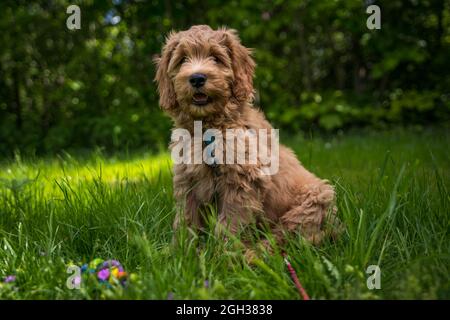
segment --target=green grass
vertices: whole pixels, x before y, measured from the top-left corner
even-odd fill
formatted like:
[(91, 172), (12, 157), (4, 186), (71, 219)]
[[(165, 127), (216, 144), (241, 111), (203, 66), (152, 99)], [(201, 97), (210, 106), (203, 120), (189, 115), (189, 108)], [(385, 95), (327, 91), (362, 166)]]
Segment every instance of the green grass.
[[(0, 284), (0, 299), (88, 299), (107, 298), (166, 299), (170, 293), (176, 299), (226, 299), (300, 299), (280, 254), (264, 254), (255, 266), (246, 265), (235, 238), (226, 243), (211, 236), (188, 237), (186, 229), (181, 229), (177, 245), (172, 244), (171, 225), (174, 215), (169, 155), (165, 154), (154, 156), (141, 153), (130, 156), (105, 156), (97, 152), (85, 158), (64, 154), (52, 158), (3, 160), (0, 165), (0, 278), (14, 273), (18, 279), (11, 285)], [(346, 231), (338, 241), (326, 243), (319, 247), (312, 247), (298, 236), (291, 238), (286, 249), (303, 285), (313, 299), (409, 299), (450, 298), (449, 279), (450, 253), (449, 220), (449, 157), (450, 133), (444, 129), (428, 129), (423, 131), (399, 130), (378, 133), (350, 134), (327, 139), (295, 137), (283, 142), (293, 147), (305, 166), (320, 176), (331, 180), (337, 189), (339, 215), (346, 225)], [(128, 271), (136, 273), (139, 279), (124, 289), (94, 289), (91, 284), (82, 286), (82, 290), (71, 290), (66, 287), (67, 265), (89, 261), (95, 257), (119, 259)], [(381, 267), (381, 290), (367, 290), (365, 269), (372, 263)]]

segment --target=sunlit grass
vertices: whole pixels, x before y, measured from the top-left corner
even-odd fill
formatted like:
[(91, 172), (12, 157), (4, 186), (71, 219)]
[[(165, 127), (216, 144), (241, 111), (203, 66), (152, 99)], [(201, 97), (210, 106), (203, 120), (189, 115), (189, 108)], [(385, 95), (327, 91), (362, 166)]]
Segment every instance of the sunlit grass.
[[(225, 242), (212, 236), (216, 211), (212, 208), (211, 224), (204, 234), (194, 235), (184, 228), (179, 231), (176, 242), (172, 242), (172, 223), (175, 211), (172, 195), (171, 163), (168, 153), (157, 155), (138, 153), (128, 155), (106, 156), (94, 151), (88, 158), (66, 153), (50, 158), (28, 158), (17, 155), (15, 159), (3, 160), (0, 165), (0, 277), (14, 274), (18, 278), (13, 285), (0, 285), (0, 298), (84, 298), (88, 299), (105, 298), (165, 299), (169, 296), (176, 298), (299, 299), (278, 249), (274, 254), (262, 253), (254, 267), (245, 263), (238, 237)], [(310, 296), (315, 299), (443, 298), (449, 298), (450, 239), (449, 234), (449, 137), (448, 130), (434, 129), (416, 132), (400, 130), (377, 133), (352, 134), (327, 138), (304, 138), (297, 136), (282, 140), (294, 149), (305, 166), (320, 176), (331, 180), (337, 189), (339, 216), (346, 226), (345, 234), (337, 242), (327, 242), (320, 247), (312, 247), (298, 236), (290, 238), (285, 250)], [(86, 262), (96, 257), (119, 259), (128, 271), (136, 273), (140, 279), (126, 289), (97, 291), (85, 286), (80, 291), (66, 288), (66, 266)], [(373, 263), (381, 267), (381, 290), (368, 290), (366, 268)]]
[(106, 158), (100, 154), (95, 154), (89, 159), (80, 160), (67, 153), (64, 153), (50, 160), (38, 159), (32, 161), (28, 159), (24, 161), (17, 155), (15, 161), (4, 164), (0, 173), (0, 180), (5, 188), (11, 190), (25, 188), (27, 185), (35, 183), (41, 186), (44, 197), (50, 197), (62, 195), (59, 184), (63, 182), (67, 182), (74, 186), (82, 186), (84, 182), (90, 182), (97, 180), (113, 185), (119, 183), (138, 181), (145, 179), (155, 180), (163, 173), (168, 175), (171, 167), (171, 160), (169, 154), (152, 155), (144, 155), (134, 158), (125, 160), (114, 157)]

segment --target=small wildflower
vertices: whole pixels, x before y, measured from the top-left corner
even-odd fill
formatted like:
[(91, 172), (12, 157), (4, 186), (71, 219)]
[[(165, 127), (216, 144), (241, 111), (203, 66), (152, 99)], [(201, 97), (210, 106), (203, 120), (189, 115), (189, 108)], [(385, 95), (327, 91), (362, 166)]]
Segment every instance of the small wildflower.
[(113, 267), (111, 270), (111, 274), (114, 278), (118, 278), (118, 275), (120, 271), (119, 270), (117, 267)]
[(88, 264), (84, 264), (83, 266), (82, 264), (81, 271), (82, 272), (86, 272), (88, 269)]
[(102, 259), (97, 258), (97, 259), (92, 260), (89, 264), (89, 268), (92, 269), (96, 269), (103, 264), (104, 260)]
[(99, 280), (103, 281), (107, 281), (110, 275), (110, 273), (108, 269), (104, 269), (100, 270), (97, 274), (97, 275), (99, 279)]
[(103, 266), (104, 268), (115, 267), (121, 267), (121, 265), (119, 261), (115, 260), (108, 260), (103, 262)]

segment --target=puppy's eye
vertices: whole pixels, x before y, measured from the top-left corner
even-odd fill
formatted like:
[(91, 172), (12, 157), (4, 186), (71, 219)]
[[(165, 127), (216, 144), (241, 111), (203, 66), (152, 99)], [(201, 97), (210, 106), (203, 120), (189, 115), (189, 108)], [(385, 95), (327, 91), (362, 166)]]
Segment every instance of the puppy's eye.
[(214, 56), (212, 57), (214, 62), (217, 63), (221, 64), (223, 62), (216, 56)]
[(179, 65), (181, 65), (185, 63), (186, 61), (187, 63), (187, 59), (188, 58), (184, 57), (179, 61)]

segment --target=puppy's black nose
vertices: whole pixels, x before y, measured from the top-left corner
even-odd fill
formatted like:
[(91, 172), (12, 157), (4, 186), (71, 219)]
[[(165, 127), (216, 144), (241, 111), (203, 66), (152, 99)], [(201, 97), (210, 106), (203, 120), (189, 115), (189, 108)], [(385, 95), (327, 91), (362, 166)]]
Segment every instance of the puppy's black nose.
[(196, 88), (198, 88), (202, 87), (205, 83), (207, 78), (205, 74), (197, 73), (190, 75), (189, 81), (192, 86)]

